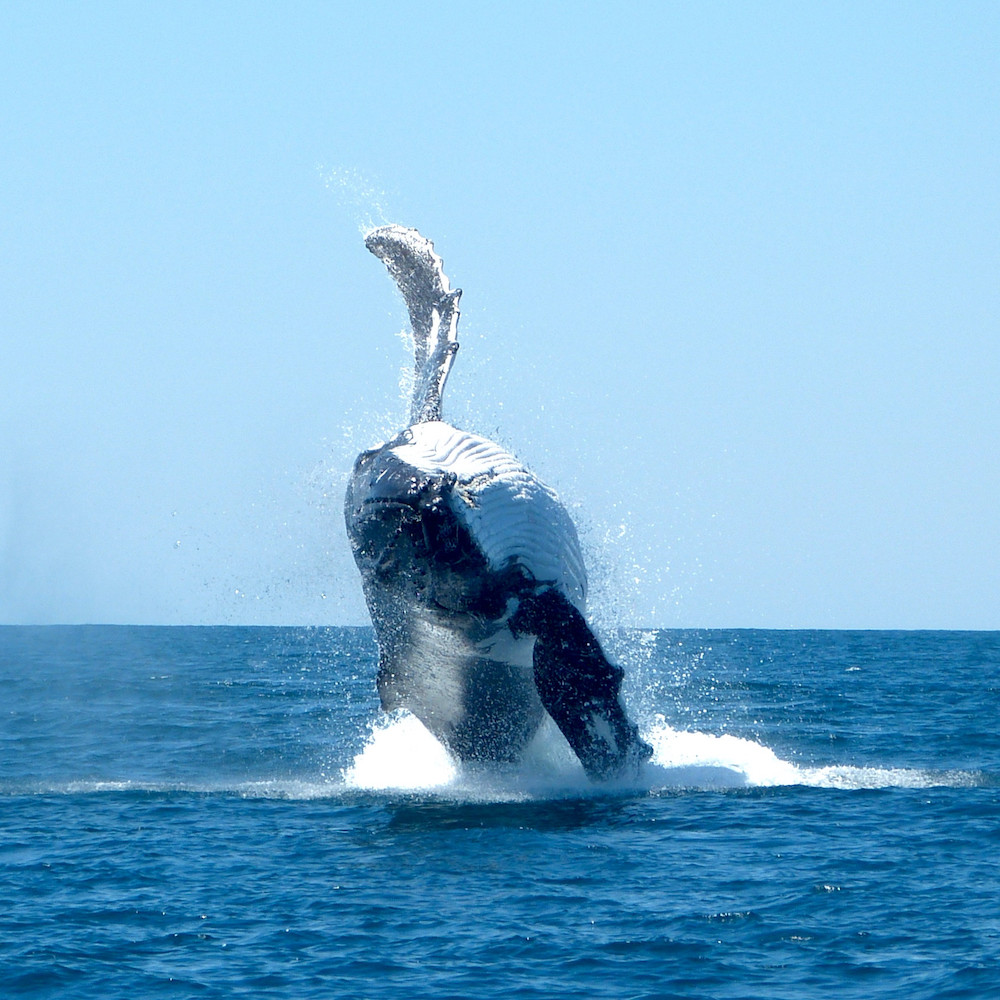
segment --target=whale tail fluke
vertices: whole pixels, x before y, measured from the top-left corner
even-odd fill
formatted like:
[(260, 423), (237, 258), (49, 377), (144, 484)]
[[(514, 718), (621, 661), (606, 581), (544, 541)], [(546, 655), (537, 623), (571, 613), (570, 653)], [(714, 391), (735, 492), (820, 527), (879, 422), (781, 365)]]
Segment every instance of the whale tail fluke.
[(642, 764), (652, 756), (652, 748), (642, 740), (635, 725), (628, 719), (619, 697), (623, 671), (608, 660), (581, 613), (565, 596), (549, 588), (523, 600), (508, 624), (515, 635), (532, 633), (536, 638), (533, 654), (535, 684), (543, 705), (564, 735), (591, 779), (600, 780), (636, 776)]
[(441, 409), (444, 386), (458, 347), (457, 331), (461, 290), (451, 288), (440, 256), (435, 253), (432, 243), (416, 230), (393, 224), (374, 229), (365, 236), (366, 247), (383, 261), (404, 298), (413, 331), (415, 376), (410, 415), (411, 424), (441, 419)]

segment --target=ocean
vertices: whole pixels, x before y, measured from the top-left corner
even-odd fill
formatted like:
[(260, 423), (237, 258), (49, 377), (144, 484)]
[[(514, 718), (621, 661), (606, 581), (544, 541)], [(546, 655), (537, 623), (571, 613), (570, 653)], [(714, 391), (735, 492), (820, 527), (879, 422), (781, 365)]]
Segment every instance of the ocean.
[(605, 636), (608, 649), (628, 671), (624, 694), (655, 756), (635, 782), (591, 785), (555, 730), (545, 730), (517, 768), (459, 768), (412, 716), (380, 717), (374, 685), (376, 651), (368, 628), (5, 626), (0, 638), (0, 997), (551, 998), (1000, 998), (1000, 632), (629, 630)]

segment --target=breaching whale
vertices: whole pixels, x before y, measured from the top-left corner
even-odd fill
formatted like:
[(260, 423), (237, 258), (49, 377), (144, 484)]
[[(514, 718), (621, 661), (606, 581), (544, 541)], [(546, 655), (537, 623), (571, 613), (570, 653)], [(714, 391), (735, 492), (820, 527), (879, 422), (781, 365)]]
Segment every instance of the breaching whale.
[(383, 710), (408, 709), (461, 761), (516, 762), (548, 712), (592, 779), (602, 780), (636, 771), (651, 754), (619, 700), (623, 671), (608, 660), (584, 617), (587, 578), (576, 530), (559, 497), (511, 454), (487, 438), (452, 427), (441, 419), (441, 396), (457, 349), (460, 289), (452, 289), (431, 243), (414, 230), (390, 224), (367, 234), (366, 247), (384, 262), (404, 297), (412, 326), (415, 367), (409, 426), (389, 441), (359, 455), (344, 500), (347, 530), (374, 628), (379, 654), (377, 684)]

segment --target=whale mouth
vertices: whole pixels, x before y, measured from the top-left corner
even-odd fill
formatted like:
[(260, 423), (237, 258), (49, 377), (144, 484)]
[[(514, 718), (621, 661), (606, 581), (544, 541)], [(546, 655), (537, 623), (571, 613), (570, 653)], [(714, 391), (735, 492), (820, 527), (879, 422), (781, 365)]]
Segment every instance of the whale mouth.
[(389, 507), (404, 508), (412, 510), (416, 509), (417, 505), (407, 501), (392, 497), (369, 497), (362, 501), (359, 509), (363, 511), (372, 508), (384, 508)]
[(384, 519), (388, 516), (419, 518), (420, 514), (419, 504), (395, 497), (367, 497), (355, 510), (355, 520), (362, 521), (372, 518)]
[(406, 530), (406, 526), (419, 524), (421, 520), (421, 513), (418, 505), (399, 498), (387, 497), (369, 497), (355, 507), (351, 520), (355, 531), (361, 537), (367, 536), (380, 539), (380, 544), (388, 544), (390, 540), (398, 538), (399, 532)]

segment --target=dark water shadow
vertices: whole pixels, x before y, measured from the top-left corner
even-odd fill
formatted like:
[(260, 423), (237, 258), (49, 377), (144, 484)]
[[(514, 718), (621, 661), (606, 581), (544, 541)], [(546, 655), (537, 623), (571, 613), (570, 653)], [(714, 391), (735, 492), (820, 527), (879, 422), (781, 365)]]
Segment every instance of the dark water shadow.
[(400, 802), (385, 804), (389, 814), (388, 827), (393, 830), (456, 829), (486, 829), (509, 828), (542, 831), (570, 831), (594, 826), (605, 827), (628, 823), (638, 801), (635, 796), (617, 795), (613, 796), (522, 801), (463, 802), (444, 801)]

